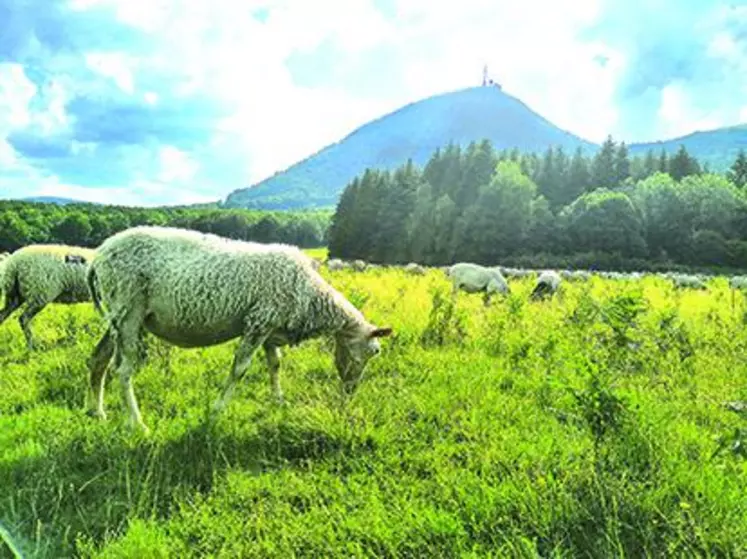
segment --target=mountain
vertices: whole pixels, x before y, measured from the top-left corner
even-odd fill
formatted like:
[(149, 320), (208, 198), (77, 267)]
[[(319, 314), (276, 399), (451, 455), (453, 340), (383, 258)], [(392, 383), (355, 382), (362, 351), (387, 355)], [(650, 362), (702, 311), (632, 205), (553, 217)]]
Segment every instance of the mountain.
[(367, 167), (394, 169), (410, 158), (419, 165), (424, 165), (436, 149), (452, 141), (466, 147), (471, 141), (489, 138), (496, 149), (516, 147), (523, 151), (543, 151), (550, 145), (561, 145), (569, 151), (575, 150), (578, 145), (593, 152), (598, 146), (557, 127), (533, 111), (519, 100), (503, 92), (495, 86), (469, 88), (430, 97), (407, 105), (360, 127), (338, 142), (251, 187), (233, 191), (224, 202), (224, 207), (243, 207), (269, 209), (291, 209), (334, 206), (344, 187)]
[[(393, 169), (410, 158), (419, 165), (424, 165), (436, 149), (452, 142), (465, 146), (471, 142), (489, 138), (496, 149), (517, 148), (521, 151), (543, 152), (551, 145), (562, 145), (568, 154), (580, 146), (587, 155), (595, 153), (600, 146), (559, 128), (521, 102), (495, 86), (479, 86), (436, 95), (407, 105), (360, 127), (341, 140), (255, 185), (232, 192), (223, 203), (223, 207), (241, 207), (263, 209), (296, 209), (334, 206), (345, 186), (368, 167)], [(724, 171), (730, 166), (740, 148), (747, 148), (747, 124), (708, 131), (699, 131), (685, 136), (657, 142), (628, 144), (630, 155), (643, 154), (651, 148), (658, 154), (662, 149), (673, 155), (681, 144), (702, 163), (707, 163), (710, 171)]]
[(735, 126), (727, 127), (705, 131), (699, 131), (680, 137), (668, 140), (647, 143), (631, 144), (628, 151), (632, 155), (641, 155), (652, 149), (658, 154), (663, 148), (668, 154), (673, 154), (679, 149), (680, 145), (684, 145), (689, 154), (696, 157), (701, 164), (707, 163), (710, 171), (724, 172), (732, 165), (740, 149), (747, 150), (747, 123)]

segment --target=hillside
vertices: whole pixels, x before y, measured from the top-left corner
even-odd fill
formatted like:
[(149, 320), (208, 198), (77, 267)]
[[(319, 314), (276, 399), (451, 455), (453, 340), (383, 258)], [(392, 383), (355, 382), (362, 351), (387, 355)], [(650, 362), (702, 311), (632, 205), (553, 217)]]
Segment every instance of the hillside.
[(723, 172), (732, 164), (737, 155), (739, 149), (747, 149), (747, 124), (734, 126), (705, 131), (698, 131), (678, 138), (648, 143), (630, 144), (629, 149), (631, 155), (642, 154), (651, 149), (658, 153), (663, 149), (668, 153), (675, 153), (680, 145), (684, 145), (688, 152), (695, 157), (703, 164), (707, 164), (711, 171)]
[(22, 198), (21, 201), (28, 202), (43, 203), (47, 203), (61, 205), (76, 204), (93, 203), (68, 198), (52, 196), (38, 196), (34, 197), (30, 197)]
[(593, 151), (595, 145), (557, 127), (533, 111), (519, 100), (493, 87), (473, 87), (428, 98), (405, 106), (357, 129), (340, 141), (252, 187), (235, 191), (226, 198), (225, 206), (271, 209), (292, 209), (304, 207), (333, 206), (346, 184), (367, 167), (394, 168), (410, 158), (418, 164), (423, 165), (436, 149), (452, 141), (465, 146), (471, 141), (489, 138), (497, 149), (517, 147), (521, 150), (544, 150), (548, 145), (557, 144), (573, 151), (578, 145)]
[[(410, 158), (422, 166), (436, 149), (452, 141), (465, 146), (470, 142), (489, 138), (497, 149), (517, 148), (523, 151), (544, 151), (551, 145), (561, 145), (570, 152), (580, 145), (588, 155), (594, 153), (599, 146), (559, 128), (515, 98), (494, 87), (472, 87), (427, 98), (407, 105), (360, 127), (341, 140), (255, 185), (232, 192), (223, 204), (227, 207), (242, 207), (264, 209), (291, 209), (333, 206), (347, 183), (368, 167), (392, 169)], [(662, 149), (673, 155), (682, 143), (691, 154), (714, 171), (723, 171), (730, 165), (740, 148), (747, 148), (747, 124), (732, 127), (694, 133), (681, 137), (658, 142), (633, 144), (629, 146), (631, 155), (644, 153), (651, 148), (658, 152)]]

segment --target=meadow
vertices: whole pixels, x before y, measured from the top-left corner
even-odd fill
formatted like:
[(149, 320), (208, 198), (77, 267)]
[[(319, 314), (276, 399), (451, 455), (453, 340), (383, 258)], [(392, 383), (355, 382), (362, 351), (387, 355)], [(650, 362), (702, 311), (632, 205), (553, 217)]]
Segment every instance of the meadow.
[(637, 282), (599, 279), (563, 285), (554, 299), (528, 302), (533, 279), (511, 280), (512, 294), (484, 309), (480, 296), (460, 294), (453, 303), (448, 282), (439, 269), (417, 277), (398, 269), (329, 272), (321, 272), (375, 323), (395, 327), (352, 399), (343, 400), (328, 341), (316, 340), (282, 351), (281, 379), (287, 405), (273, 404), (262, 351), (258, 351), (249, 374), (215, 424), (206, 423), (208, 409), (228, 374), (235, 342), (207, 349), (181, 350), (149, 338), (148, 363), (133, 380), (150, 437), (129, 430), (117, 378), (109, 378), (106, 396), (108, 422), (95, 421), (83, 413), (88, 380), (85, 362), (103, 329), (90, 304), (47, 307), (31, 325), (42, 349), (29, 356), (15, 316), (0, 327), (0, 522), (24, 557), (639, 557), (684, 556), (747, 557), (747, 417), (724, 404), (747, 399), (747, 304), (739, 293), (734, 298), (724, 278), (711, 279), (708, 291), (677, 290), (664, 278), (647, 277)]

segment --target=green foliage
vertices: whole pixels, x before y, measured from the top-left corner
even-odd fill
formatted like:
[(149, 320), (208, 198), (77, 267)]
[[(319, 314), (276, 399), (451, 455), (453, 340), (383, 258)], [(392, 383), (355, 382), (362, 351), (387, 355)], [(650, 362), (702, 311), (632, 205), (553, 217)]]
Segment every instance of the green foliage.
[(747, 303), (741, 296), (732, 307), (725, 278), (712, 279), (709, 291), (676, 291), (664, 279), (649, 277), (636, 284), (598, 279), (564, 285), (563, 296), (538, 304), (526, 300), (534, 279), (512, 280), (512, 295), (485, 309), (479, 295), (450, 296), (448, 279), (436, 270), (412, 277), (399, 270), (331, 271), (321, 270), (375, 322), (395, 327), (353, 398), (342, 402), (327, 342), (309, 341), (283, 351), (280, 378), (288, 405), (274, 405), (261, 350), (225, 411), (211, 424), (206, 416), (228, 373), (236, 343), (195, 350), (171, 348), (149, 337), (149, 361), (134, 379), (151, 437), (130, 432), (116, 376), (106, 384), (107, 423), (88, 418), (82, 411), (88, 376), (85, 363), (104, 327), (89, 304), (49, 307), (38, 316), (36, 329), (45, 349), (28, 356), (18, 322), (10, 319), (0, 329), (0, 523), (24, 557), (283, 557), (741, 557), (747, 554), (745, 415), (723, 403), (747, 401), (743, 361), (747, 336), (742, 320)]
[(410, 260), (432, 265), (445, 265), (461, 259), (489, 265), (521, 261), (532, 267), (568, 266), (571, 261), (598, 268), (674, 266), (680, 265), (738, 269), (747, 267), (747, 196), (725, 177), (704, 172), (683, 145), (671, 159), (663, 150), (658, 159), (651, 150), (643, 157), (629, 155), (629, 147), (608, 137), (600, 151), (588, 159), (579, 148), (570, 159), (561, 146), (549, 147), (542, 157), (513, 150), (494, 151), (489, 141), (470, 143), (464, 151), (456, 143), (435, 151), (421, 173), (411, 161), (392, 172), (369, 169), (350, 183), (341, 197), (329, 230), (330, 256), (351, 259), (357, 258), (384, 263), (403, 263)]
[(30, 243), (59, 243), (93, 247), (98, 245), (109, 236), (126, 228), (139, 225), (159, 225), (189, 228), (230, 238), (263, 242), (284, 242), (304, 247), (317, 247), (323, 245), (331, 215), (329, 211), (284, 213), (241, 210), (228, 210), (172, 207), (168, 208), (137, 208), (83, 204), (68, 204), (64, 205), (10, 201), (0, 201), (0, 251), (12, 251)]

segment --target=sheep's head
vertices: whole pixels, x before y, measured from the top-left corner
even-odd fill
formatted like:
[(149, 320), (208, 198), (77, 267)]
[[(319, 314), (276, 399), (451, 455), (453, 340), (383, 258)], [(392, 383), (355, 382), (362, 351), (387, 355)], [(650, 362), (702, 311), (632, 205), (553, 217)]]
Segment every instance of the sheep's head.
[(388, 327), (382, 328), (369, 325), (363, 327), (359, 326), (341, 331), (336, 337), (335, 364), (343, 385), (343, 389), (347, 394), (351, 394), (356, 390), (365, 368), (370, 358), (380, 353), (381, 347), (379, 338), (389, 336), (392, 332), (392, 328)]

